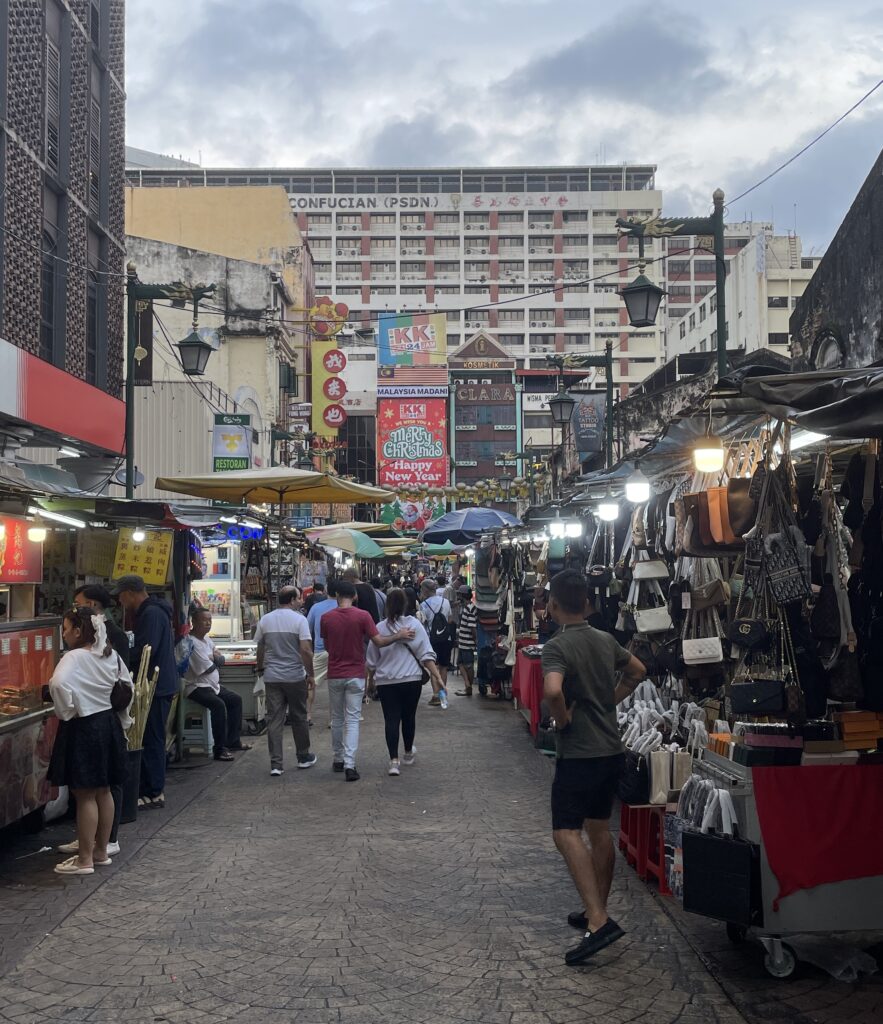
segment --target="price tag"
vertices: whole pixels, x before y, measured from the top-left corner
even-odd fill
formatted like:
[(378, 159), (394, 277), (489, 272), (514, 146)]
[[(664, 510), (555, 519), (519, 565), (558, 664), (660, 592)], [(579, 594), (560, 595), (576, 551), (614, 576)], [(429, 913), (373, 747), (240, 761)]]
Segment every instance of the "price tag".
[(683, 591), (681, 595), (681, 604), (683, 610), (691, 610), (691, 592), (687, 591)]
[(0, 642), (0, 652), (3, 655), (9, 655), (11, 648), (11, 641), (8, 637), (4, 637)]
[(50, 635), (45, 638), (45, 651), (52, 651), (54, 648), (54, 638)]
[(43, 650), (43, 637), (39, 634), (35, 636), (35, 652), (39, 652)]
[(20, 654), (25, 656), (28, 652), (28, 637), (20, 637), (19, 640)]

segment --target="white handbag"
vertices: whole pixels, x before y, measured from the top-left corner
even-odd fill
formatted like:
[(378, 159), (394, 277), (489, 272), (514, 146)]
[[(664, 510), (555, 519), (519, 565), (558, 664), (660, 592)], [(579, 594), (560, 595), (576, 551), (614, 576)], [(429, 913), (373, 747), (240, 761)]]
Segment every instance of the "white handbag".
[(669, 578), (669, 571), (666, 562), (660, 559), (652, 559), (648, 560), (636, 561), (633, 566), (633, 578), (636, 580), (660, 580)]
[(723, 650), (720, 636), (691, 639), (683, 639), (682, 644), (682, 655), (685, 665), (695, 665), (719, 663), (723, 661)]
[(673, 623), (667, 606), (652, 608), (640, 609), (633, 611), (637, 633), (646, 635), (667, 632), (673, 629)]

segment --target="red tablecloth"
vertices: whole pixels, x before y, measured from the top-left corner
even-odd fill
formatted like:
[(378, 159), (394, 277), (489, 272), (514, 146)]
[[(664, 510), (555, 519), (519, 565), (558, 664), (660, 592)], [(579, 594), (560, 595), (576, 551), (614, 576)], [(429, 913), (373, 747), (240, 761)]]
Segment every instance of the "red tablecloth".
[(539, 658), (529, 658), (518, 650), (512, 680), (512, 693), (519, 706), (530, 710), (530, 733), (535, 736), (541, 719), (540, 707), (543, 696), (543, 675)]
[(883, 875), (883, 845), (880, 840), (883, 817), (883, 764), (860, 764), (847, 766), (755, 767), (752, 772), (759, 822), (769, 864), (779, 883), (779, 891), (774, 903), (799, 890), (844, 880)]

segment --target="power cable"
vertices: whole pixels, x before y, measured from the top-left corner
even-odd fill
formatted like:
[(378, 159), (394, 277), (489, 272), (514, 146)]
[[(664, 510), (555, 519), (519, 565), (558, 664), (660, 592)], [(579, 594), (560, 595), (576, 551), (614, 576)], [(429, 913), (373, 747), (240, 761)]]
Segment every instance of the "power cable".
[(728, 201), (727, 206), (734, 204), (767, 182), (799, 158), (823, 138), (858, 108), (883, 85), (883, 79), (881, 79), (844, 113), (831, 124), (787, 160), (772, 171), (755, 184)]

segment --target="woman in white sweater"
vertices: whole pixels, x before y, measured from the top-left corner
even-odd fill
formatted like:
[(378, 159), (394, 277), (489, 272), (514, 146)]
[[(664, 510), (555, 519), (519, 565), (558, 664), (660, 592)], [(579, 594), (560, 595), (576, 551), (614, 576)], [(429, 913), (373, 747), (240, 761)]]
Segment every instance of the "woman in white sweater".
[[(386, 739), (390, 760), (388, 774), (394, 776), (400, 775), (400, 764), (413, 765), (416, 759), (414, 740), (416, 728), (416, 713), (424, 683), (423, 670), (440, 686), (441, 680), (436, 664), (436, 656), (423, 625), (414, 617), (405, 614), (407, 599), (404, 590), (395, 588), (387, 596), (386, 617), (376, 624), (381, 636), (388, 636), (407, 629), (414, 630), (414, 640), (393, 644), (380, 648), (373, 644), (368, 644), (367, 661), (370, 686), (375, 688), (383, 709)], [(400, 763), (398, 750), (400, 733), (405, 753)]]
[(56, 785), (68, 785), (76, 799), (78, 854), (55, 866), (56, 873), (78, 875), (94, 873), (94, 865), (110, 865), (107, 848), (114, 817), (114, 805), (110, 787), (122, 783), (125, 775), (126, 744), (119, 716), (112, 708), (111, 693), (118, 680), (131, 690), (131, 674), (108, 642), (103, 617), (94, 615), (86, 608), (74, 608), (63, 616), (63, 638), (68, 650), (61, 658), (49, 682), (49, 689), (60, 723), (49, 766), (49, 780)]

